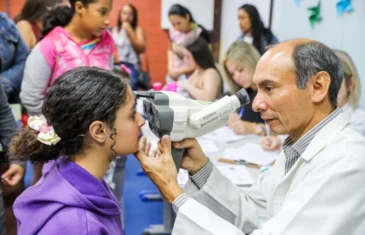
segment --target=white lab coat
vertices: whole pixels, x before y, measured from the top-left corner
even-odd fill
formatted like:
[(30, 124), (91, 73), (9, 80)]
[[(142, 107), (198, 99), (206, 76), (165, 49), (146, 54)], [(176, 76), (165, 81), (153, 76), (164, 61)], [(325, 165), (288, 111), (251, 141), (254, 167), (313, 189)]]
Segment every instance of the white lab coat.
[(360, 108), (356, 108), (355, 110), (348, 104), (347, 104), (342, 107), (342, 111), (349, 112), (351, 116), (350, 123), (353, 129), (358, 132), (364, 136), (365, 136), (365, 110)]
[(274, 166), (267, 172), (262, 174), (251, 188), (241, 190), (220, 174), (218, 170), (214, 168), (207, 182), (200, 191), (190, 180), (184, 190), (193, 197), (185, 202), (179, 209), (173, 231), (173, 235), (205, 235), (209, 234), (220, 235), (241, 235), (245, 234), (260, 235), (345, 235), (365, 235), (365, 138), (350, 128), (348, 124), (350, 117), (348, 113), (342, 113), (320, 130), (308, 147), (289, 172), (285, 176), (285, 157), (282, 152)]

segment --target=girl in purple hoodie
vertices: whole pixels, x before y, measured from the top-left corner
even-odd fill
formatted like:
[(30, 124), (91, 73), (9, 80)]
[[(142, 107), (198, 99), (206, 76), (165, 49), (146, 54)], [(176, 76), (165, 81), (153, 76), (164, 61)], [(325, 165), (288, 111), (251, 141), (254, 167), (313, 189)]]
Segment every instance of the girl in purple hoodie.
[(46, 162), (43, 171), (43, 175), (37, 184), (24, 191), (17, 199), (13, 207), (18, 225), (18, 234), (79, 234), (123, 234), (120, 215), (120, 207), (118, 201), (104, 182), (103, 178), (111, 162), (118, 156), (130, 154), (137, 151), (140, 129), (144, 124), (144, 119), (135, 111), (135, 99), (132, 91), (125, 81), (113, 73), (93, 67), (79, 67), (63, 74), (50, 89), (45, 98), (42, 110), (43, 116), (33, 116), (29, 118), (27, 127), (13, 138), (10, 148), (11, 154), (21, 160), (30, 160), (34, 162)]

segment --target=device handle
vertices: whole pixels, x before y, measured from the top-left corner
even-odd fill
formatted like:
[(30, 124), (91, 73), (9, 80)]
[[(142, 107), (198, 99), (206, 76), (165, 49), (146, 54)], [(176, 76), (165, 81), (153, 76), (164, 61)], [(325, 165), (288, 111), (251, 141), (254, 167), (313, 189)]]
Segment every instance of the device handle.
[(184, 155), (185, 149), (178, 149), (172, 146), (171, 152), (175, 165), (177, 169), (178, 172), (180, 167), (181, 166), (181, 162)]

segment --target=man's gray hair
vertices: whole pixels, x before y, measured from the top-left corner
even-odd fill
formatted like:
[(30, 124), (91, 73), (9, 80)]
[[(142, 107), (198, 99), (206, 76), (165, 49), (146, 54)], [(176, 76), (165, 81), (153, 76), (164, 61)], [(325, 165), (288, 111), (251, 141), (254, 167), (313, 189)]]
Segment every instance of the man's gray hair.
[(325, 71), (329, 74), (331, 81), (328, 93), (329, 100), (333, 108), (337, 108), (337, 96), (342, 83), (343, 78), (343, 74), (340, 61), (333, 51), (330, 48), (319, 42), (306, 42), (296, 46), (293, 51), (292, 58), (294, 63), (296, 75), (296, 81), (298, 89), (305, 89), (309, 80), (316, 74), (321, 71)]

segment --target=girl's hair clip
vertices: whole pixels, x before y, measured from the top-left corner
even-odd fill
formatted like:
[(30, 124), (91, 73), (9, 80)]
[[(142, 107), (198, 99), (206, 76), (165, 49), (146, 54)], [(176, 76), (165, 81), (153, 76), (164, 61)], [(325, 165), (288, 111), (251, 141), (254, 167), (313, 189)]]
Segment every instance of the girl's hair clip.
[(28, 120), (28, 126), (32, 129), (38, 131), (39, 133), (37, 137), (37, 140), (44, 144), (49, 145), (49, 146), (56, 145), (61, 139), (55, 132), (53, 127), (48, 125), (47, 122), (46, 118), (42, 115), (43, 116), (31, 116)]

